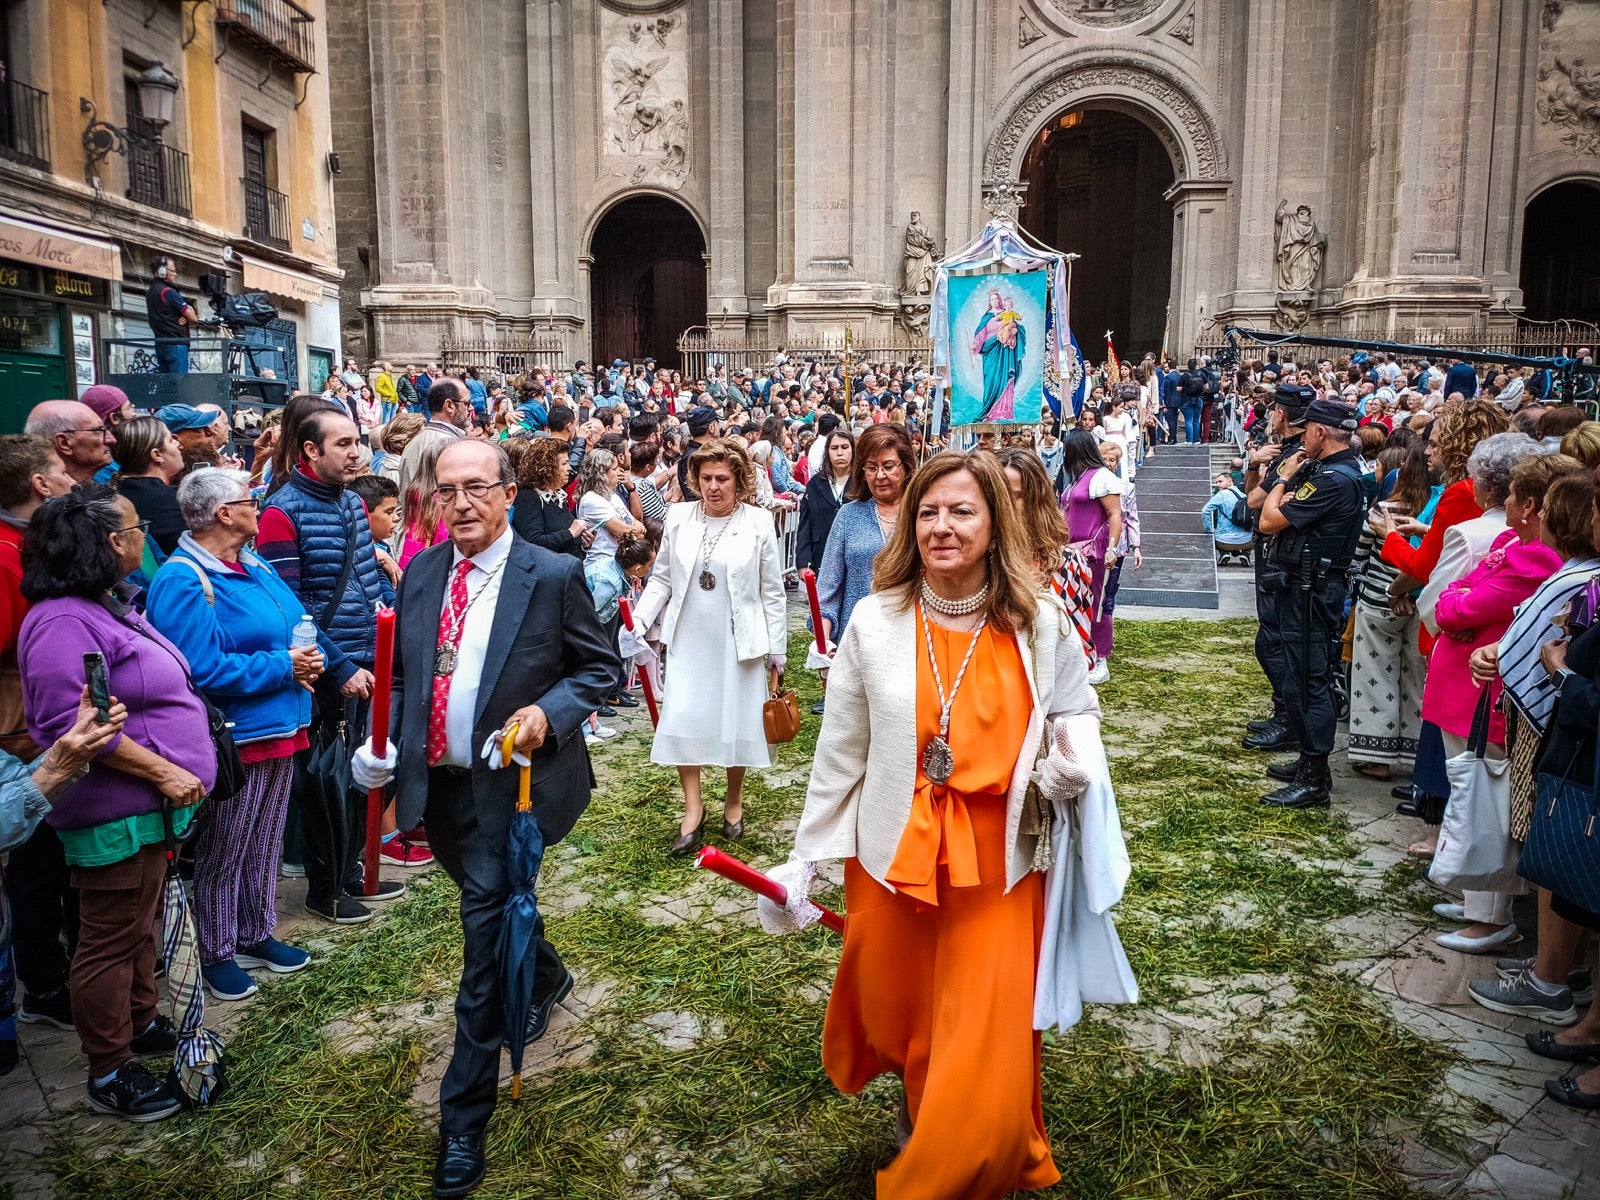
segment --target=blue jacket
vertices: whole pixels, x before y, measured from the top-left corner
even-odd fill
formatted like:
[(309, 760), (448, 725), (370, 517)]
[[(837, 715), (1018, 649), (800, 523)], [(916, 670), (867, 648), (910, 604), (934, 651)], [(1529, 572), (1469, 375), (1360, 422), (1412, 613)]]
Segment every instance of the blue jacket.
[(1458, 391), (1468, 400), (1474, 399), (1478, 390), (1478, 379), (1472, 366), (1464, 362), (1458, 362), (1450, 367), (1447, 373), (1443, 389), (1446, 397)]
[(1160, 385), (1159, 392), (1162, 408), (1177, 409), (1182, 403), (1182, 398), (1179, 388), (1179, 381), (1180, 373), (1175, 370), (1160, 371)]
[(469, 394), (470, 400), (476, 412), (483, 413), (487, 411), (488, 393), (487, 385), (480, 380), (468, 377), (464, 382)]
[(518, 419), (534, 431), (542, 431), (547, 427), (549, 411), (548, 406), (536, 400), (530, 400), (523, 403), (517, 410)]
[(1234, 487), (1217, 491), (1201, 510), (1200, 519), (1203, 528), (1218, 542), (1232, 546), (1241, 546), (1253, 542), (1253, 536), (1250, 530), (1242, 528), (1232, 520), (1232, 513), (1243, 493)]
[[(393, 605), (395, 591), (377, 561), (365, 508), (360, 498), (347, 489), (326, 485), (295, 469), (266, 505), (266, 511), (280, 510), (294, 530), (295, 541), (281, 544), (258, 536), (258, 554), (273, 566), (298, 598), (299, 612), (308, 612), (330, 637), (324, 649), (331, 678), (342, 685), (360, 668), (371, 668), (375, 655), (375, 615), (378, 604)], [(355, 556), (343, 593), (325, 624), (322, 617), (348, 554)]]
[[(233, 736), (238, 743), (287, 737), (310, 725), (312, 694), (295, 683), (289, 652), (291, 634), (303, 611), (299, 599), (269, 565), (245, 549), (239, 554), (244, 573), (229, 568), (185, 533), (174, 553), (157, 573), (150, 589), (146, 616), (154, 626), (180, 649), (189, 663), (194, 683), (234, 723)], [(203, 569), (213, 594), (209, 602), (195, 565)]]
[(29, 839), (51, 808), (50, 803), (33, 783), (32, 774), (44, 760), (42, 754), (29, 766), (7, 752), (0, 752), (0, 852), (10, 851)]

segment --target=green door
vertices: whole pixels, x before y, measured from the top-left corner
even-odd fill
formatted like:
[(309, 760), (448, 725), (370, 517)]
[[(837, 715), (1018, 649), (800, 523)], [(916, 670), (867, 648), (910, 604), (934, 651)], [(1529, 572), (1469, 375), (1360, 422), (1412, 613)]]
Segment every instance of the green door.
[(29, 411), (40, 401), (72, 397), (75, 393), (68, 388), (66, 360), (59, 356), (32, 355), (0, 349), (0, 434), (20, 433)]

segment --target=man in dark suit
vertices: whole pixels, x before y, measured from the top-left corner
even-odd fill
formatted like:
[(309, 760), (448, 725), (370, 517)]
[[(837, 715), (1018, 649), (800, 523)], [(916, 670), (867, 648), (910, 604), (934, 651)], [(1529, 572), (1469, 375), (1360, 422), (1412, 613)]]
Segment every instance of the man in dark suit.
[[(505, 452), (493, 443), (464, 439), (448, 445), (437, 459), (437, 488), (450, 540), (416, 556), (400, 582), (390, 755), (376, 760), (369, 741), (356, 756), (352, 769), (361, 787), (397, 780), (397, 821), (409, 829), (425, 818), (433, 853), (460, 888), (465, 957), (456, 1006), (457, 1030), (453, 1056), (440, 1088), (441, 1142), (434, 1178), (435, 1196), (462, 1196), (484, 1178), (484, 1131), (496, 1101), (501, 1046), (508, 1040), (500, 1000), (496, 946), (508, 890), (507, 837), (518, 788), (516, 769), (499, 769), (498, 732), (517, 725), (516, 757), (531, 763), (533, 809), (547, 847), (564, 838), (587, 806), (594, 781), (580, 728), (613, 683), (619, 668), (576, 559), (525, 543), (508, 526), (517, 485)], [(573, 988), (572, 976), (544, 935), (542, 918), (535, 932), (535, 1006), (526, 1029), (509, 1033), (533, 1041), (546, 1030), (553, 1007)]]

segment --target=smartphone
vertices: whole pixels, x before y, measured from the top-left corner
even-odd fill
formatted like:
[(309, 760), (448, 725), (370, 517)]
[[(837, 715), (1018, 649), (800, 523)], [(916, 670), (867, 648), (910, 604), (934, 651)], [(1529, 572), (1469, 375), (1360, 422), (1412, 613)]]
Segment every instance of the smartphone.
[(91, 700), (96, 709), (98, 723), (103, 724), (109, 723), (110, 696), (108, 676), (103, 654), (99, 652), (92, 652), (83, 654), (84, 667)]

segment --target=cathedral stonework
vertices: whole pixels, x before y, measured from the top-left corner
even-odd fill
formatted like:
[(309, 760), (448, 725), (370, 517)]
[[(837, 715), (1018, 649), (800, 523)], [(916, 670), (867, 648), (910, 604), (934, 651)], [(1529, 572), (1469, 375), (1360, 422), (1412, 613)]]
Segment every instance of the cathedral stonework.
[[(349, 143), (334, 146), (351, 167), (334, 179), (345, 306), (364, 326), (346, 345), (360, 356), (429, 361), (444, 345), (528, 336), (555, 340), (569, 358), (674, 357), (683, 330), (777, 347), (852, 336), (865, 348), (927, 338), (934, 263), (975, 236), (997, 202), (1035, 239), (1076, 255), (1072, 319), (1086, 348), (1110, 332), (1124, 357), (1166, 346), (1177, 357), (1226, 323), (1351, 332), (1510, 327), (1520, 319), (1600, 318), (1600, 266), (1541, 271), (1538, 264), (1563, 252), (1562, 226), (1536, 214), (1600, 212), (1600, 0), (1295, 3), (1291, 0), (939, 0), (891, 6), (848, 0), (458, 0), (351, 0), (340, 26), (364, 35), (330, 40), (330, 89)], [(473, 68), (454, 67), (454, 47), (473, 47)]]

